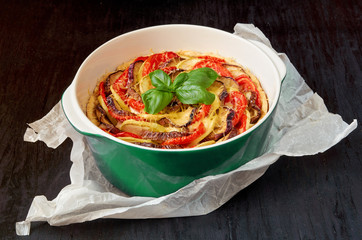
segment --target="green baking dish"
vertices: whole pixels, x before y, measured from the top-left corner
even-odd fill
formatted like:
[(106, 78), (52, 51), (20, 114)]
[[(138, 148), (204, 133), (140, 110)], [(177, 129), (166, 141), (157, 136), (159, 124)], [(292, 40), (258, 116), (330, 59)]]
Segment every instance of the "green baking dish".
[[(220, 30), (202, 26), (177, 24), (150, 27), (138, 30), (118, 36), (102, 45), (89, 55), (80, 67), (73, 81), (63, 94), (62, 104), (65, 115), (73, 127), (86, 138), (98, 167), (104, 176), (115, 186), (128, 195), (157, 197), (169, 194), (197, 179), (210, 175), (222, 174), (235, 169), (263, 153), (267, 141), (267, 137), (279, 98), (281, 84), (286, 74), (286, 69), (284, 64), (275, 52), (261, 43), (244, 39), (232, 34)], [(189, 50), (201, 52), (215, 52), (224, 57), (232, 58), (242, 65), (250, 69), (259, 79), (269, 99), (269, 110), (266, 116), (250, 129), (236, 137), (220, 143), (193, 149), (156, 149), (135, 145), (116, 138), (104, 132), (96, 126), (86, 117), (85, 112), (86, 103), (100, 76), (115, 69), (118, 65), (135, 57), (154, 52), (167, 51)]]

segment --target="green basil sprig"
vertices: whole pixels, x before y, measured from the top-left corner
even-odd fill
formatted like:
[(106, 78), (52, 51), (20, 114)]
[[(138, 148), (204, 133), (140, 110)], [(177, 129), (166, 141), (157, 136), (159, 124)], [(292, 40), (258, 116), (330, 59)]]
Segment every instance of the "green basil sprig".
[(163, 70), (155, 70), (149, 74), (152, 84), (155, 88), (149, 90), (142, 94), (142, 99), (145, 106), (145, 110), (147, 113), (154, 114), (158, 113), (170, 103), (174, 95), (184, 104), (192, 104), (203, 103), (207, 105), (212, 104), (216, 96), (205, 89), (210, 87), (219, 75), (212, 69), (206, 67), (193, 70), (187, 73), (185, 72), (179, 74), (173, 82), (172, 82), (170, 77)]

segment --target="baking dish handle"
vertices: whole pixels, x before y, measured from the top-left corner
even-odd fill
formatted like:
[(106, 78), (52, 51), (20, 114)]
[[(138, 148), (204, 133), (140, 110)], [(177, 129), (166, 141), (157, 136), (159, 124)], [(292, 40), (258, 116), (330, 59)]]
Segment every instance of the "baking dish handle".
[(65, 115), (67, 119), (74, 128), (79, 132), (84, 135), (95, 135), (97, 134), (93, 128), (93, 127), (97, 127), (94, 125), (86, 126), (85, 122), (89, 121), (79, 106), (76, 98), (76, 94), (74, 93), (75, 89), (73, 85), (75, 83), (72, 83), (65, 91), (63, 94), (61, 101), (62, 107)]

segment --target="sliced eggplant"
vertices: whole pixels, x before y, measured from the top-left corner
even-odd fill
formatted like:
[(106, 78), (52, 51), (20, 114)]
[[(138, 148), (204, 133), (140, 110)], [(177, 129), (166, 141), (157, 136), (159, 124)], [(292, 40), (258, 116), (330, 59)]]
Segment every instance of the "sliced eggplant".
[(99, 122), (103, 123), (107, 125), (112, 125), (111, 121), (109, 121), (109, 119), (107, 117), (106, 111), (99, 105), (97, 105), (95, 109), (95, 111), (97, 118), (99, 121)]
[(124, 71), (123, 70), (119, 70), (114, 72), (110, 74), (109, 74), (105, 81), (104, 87), (106, 96), (110, 94), (111, 94), (111, 92), (110, 88), (117, 79), (121, 76)]
[(233, 127), (230, 132), (228, 136), (227, 136), (225, 140), (230, 139), (238, 135), (238, 130), (237, 129)]
[(101, 95), (98, 96), (98, 101), (103, 110), (105, 111), (108, 118), (112, 123), (114, 125), (116, 125), (117, 124), (117, 120), (112, 117), (107, 106), (107, 105), (106, 101), (105, 103)]
[(100, 123), (99, 127), (102, 129), (107, 131), (113, 134), (120, 132), (120, 130), (116, 128), (108, 118), (106, 113), (104, 109), (99, 105), (97, 105), (95, 109), (96, 116)]
[(142, 142), (133, 142), (134, 144), (147, 147), (153, 148), (157, 148), (172, 149), (180, 149), (184, 147), (181, 145), (164, 145), (152, 143)]
[(242, 66), (234, 64), (228, 63), (224, 63), (223, 66), (227, 68), (227, 69), (232, 75), (236, 77), (237, 76), (239, 76), (243, 74), (246, 74), (246, 68), (245, 70)]
[(112, 96), (108, 96), (106, 100), (107, 100), (107, 105), (112, 111), (121, 116), (134, 116), (136, 115), (130, 112), (126, 111), (125, 111), (121, 109), (119, 109), (117, 108), (113, 99)]
[(232, 121), (235, 115), (235, 111), (230, 108), (223, 107), (225, 108), (220, 109), (219, 116), (219, 120), (216, 125), (218, 125), (217, 126), (214, 131), (209, 134), (204, 140), (204, 141), (208, 141), (212, 140), (216, 141), (225, 136), (231, 131), (233, 127), (232, 125)]
[(138, 101), (142, 101), (142, 99), (139, 93), (138, 93), (132, 88), (130, 86), (127, 90), (127, 96), (132, 98)]
[(228, 96), (228, 93), (224, 83), (222, 81), (218, 80), (216, 80), (209, 89), (209, 90), (215, 94), (217, 94), (221, 102), (222, 101)]
[(257, 106), (255, 102), (256, 100), (257, 95), (256, 94), (253, 90), (251, 93), (251, 94), (249, 102), (249, 106), (253, 109), (255, 110), (256, 114), (256, 115), (251, 118), (250, 123), (253, 124), (254, 124), (260, 119), (261, 115), (261, 111), (259, 107)]
[[(173, 58), (169, 59), (166, 61), (160, 64), (158, 67), (160, 69), (164, 68), (169, 66), (171, 62), (175, 62), (175, 60), (176, 59)], [(174, 63), (173, 65), (175, 65)]]
[(144, 131), (141, 136), (146, 139), (148, 139), (159, 142), (162, 142), (172, 138), (183, 137), (181, 136), (185, 136), (188, 134), (185, 132), (179, 132), (175, 131), (169, 132), (160, 132)]
[(165, 110), (167, 112), (179, 112), (181, 110), (181, 106), (182, 104), (178, 99), (174, 97), (173, 99), (168, 105)]
[(180, 145), (162, 145), (162, 148), (169, 149), (181, 149), (185, 147), (181, 145)]
[(121, 131), (112, 125), (101, 123), (99, 127), (104, 130), (105, 130), (110, 133), (112, 134), (116, 134), (121, 132)]
[(126, 124), (122, 126), (122, 131), (124, 131), (136, 134), (140, 136), (144, 139), (146, 139), (158, 142), (162, 142), (169, 139), (173, 138), (180, 137), (187, 135), (187, 132), (183, 131), (171, 131), (169, 132), (153, 131), (147, 126), (138, 125), (134, 124)]
[(138, 81), (136, 83), (135, 78), (135, 72), (138, 72), (144, 60), (139, 60), (134, 62), (129, 66), (128, 71), (128, 80), (126, 85), (127, 91), (127, 96), (132, 98), (138, 101), (142, 101), (142, 99), (139, 92), (137, 92), (134, 88), (134, 86)]
[(235, 80), (235, 79), (228, 77), (220, 77), (219, 80), (220, 81), (224, 83), (225, 88), (229, 91), (229, 89), (239, 89), (239, 85)]
[(128, 111), (123, 110), (118, 104), (118, 103), (114, 101), (113, 97), (115, 96), (111, 95), (110, 95), (106, 97), (105, 101), (104, 102), (102, 95), (98, 96), (98, 100), (101, 106), (105, 111), (109, 120), (111, 121), (114, 126), (116, 126), (119, 121), (123, 121), (127, 118), (124, 117), (128, 117), (137, 118), (135, 114)]
[(162, 145), (158, 144), (151, 143), (145, 142), (134, 142), (132, 143), (140, 146), (141, 146), (153, 148), (162, 148)]
[[(197, 108), (195, 107), (190, 107), (183, 111), (172, 113), (167, 114), (166, 113), (165, 118), (169, 120), (169, 124), (172, 126), (179, 127), (186, 127), (191, 124), (195, 115)], [(180, 108), (180, 105), (176, 105), (175, 107)]]
[(128, 76), (127, 87), (131, 87), (135, 82), (135, 73), (138, 72), (141, 66), (144, 61), (145, 60), (139, 60), (134, 62), (129, 66), (128, 71)]
[(161, 118), (158, 122), (158, 124), (162, 125), (160, 126), (168, 127), (173, 125), (173, 124), (170, 120), (165, 117), (163, 118)]

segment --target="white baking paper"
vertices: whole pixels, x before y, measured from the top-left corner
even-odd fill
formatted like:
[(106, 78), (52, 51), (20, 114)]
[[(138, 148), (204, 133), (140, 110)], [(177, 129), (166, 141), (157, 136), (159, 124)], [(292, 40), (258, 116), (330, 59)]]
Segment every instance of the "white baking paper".
[[(339, 115), (329, 113), (321, 98), (309, 88), (285, 54), (279, 54), (287, 67), (287, 76), (282, 85), (282, 92), (268, 140), (269, 145), (265, 154), (228, 173), (199, 179), (171, 194), (157, 198), (147, 197), (129, 197), (115, 188), (102, 176), (97, 167), (83, 136), (76, 132), (68, 122), (59, 103), (42, 119), (30, 124), (24, 135), (24, 140), (29, 142), (42, 141), (52, 148), (56, 148), (68, 137), (72, 139), (73, 143), (70, 159), (73, 163), (70, 172), (71, 184), (63, 188), (55, 199), (49, 200), (44, 196), (36, 196), (32, 203), (25, 221), (16, 223), (16, 234), (21, 235), (30, 235), (30, 223), (34, 221), (47, 221), (50, 225), (57, 226), (83, 222), (101, 218), (121, 218), (125, 219), (162, 218), (186, 216), (203, 215), (215, 210), (226, 202), (237, 193), (263, 175), (270, 165), (276, 161), (281, 155), (292, 156), (299, 156), (316, 154), (324, 151), (336, 144), (357, 127), (357, 119), (349, 125), (343, 121)], [(236, 24), (235, 29), (235, 34), (244, 38), (260, 41), (270, 47), (270, 42), (260, 30), (251, 24)]]

